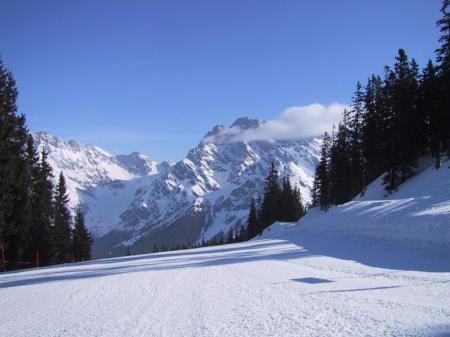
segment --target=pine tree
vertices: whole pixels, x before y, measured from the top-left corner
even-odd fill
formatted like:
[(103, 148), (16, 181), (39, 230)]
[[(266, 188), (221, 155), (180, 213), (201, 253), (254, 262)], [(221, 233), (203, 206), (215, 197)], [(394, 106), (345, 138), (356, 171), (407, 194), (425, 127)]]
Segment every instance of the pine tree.
[(313, 201), (323, 209), (327, 209), (331, 202), (330, 197), (330, 177), (329, 175), (330, 171), (329, 169), (331, 157), (331, 139), (327, 132), (325, 132), (322, 145), (321, 151), (321, 155), (316, 171), (315, 175), (313, 197), (316, 201)]
[(17, 107), (16, 102), (18, 94), (15, 80), (12, 74), (4, 67), (0, 58), (0, 243), (6, 251), (7, 256), (10, 261), (15, 261), (25, 253), (30, 220), (29, 179), (28, 159), (27, 152), (28, 132), (25, 125), (25, 116), (17, 114)]
[(293, 190), (290, 181), (289, 177), (285, 177), (282, 181), (281, 191), (278, 197), (278, 213), (275, 220), (282, 221), (291, 221), (292, 217), (293, 209), (294, 206), (293, 201)]
[(267, 177), (264, 191), (264, 195), (262, 203), (261, 212), (260, 224), (259, 233), (262, 233), (262, 230), (269, 226), (277, 220), (277, 216), (279, 212), (278, 205), (278, 199), (280, 192), (280, 187), (278, 181), (279, 175), (274, 163), (272, 163)]
[(229, 243), (233, 243), (235, 239), (234, 234), (234, 228), (232, 227), (231, 226), (227, 232), (227, 238), (226, 242)]
[(397, 155), (396, 166), (399, 170), (399, 183), (404, 182), (407, 178), (411, 176), (419, 154), (421, 145), (419, 140), (420, 130), (424, 130), (424, 125), (421, 124), (420, 118), (415, 103), (417, 99), (418, 90), (417, 75), (418, 70), (414, 62), (410, 65), (405, 51), (400, 48), (399, 54), (396, 58), (395, 69), (395, 76), (394, 89), (392, 101), (392, 109), (398, 117), (397, 123), (394, 127), (398, 134), (397, 135), (396, 151)]
[[(349, 187), (350, 191), (347, 193), (351, 196), (355, 195), (360, 192), (365, 185), (364, 169), (362, 145), (363, 120), (365, 111), (364, 102), (364, 97), (361, 84), (358, 80), (356, 87), (356, 90), (354, 94), (351, 113), (347, 116), (345, 116), (343, 123), (340, 127), (342, 133), (344, 133), (346, 147), (348, 147), (347, 154), (350, 166), (348, 171), (351, 176), (351, 183)], [(347, 199), (348, 199), (346, 195), (343, 200)]]
[(443, 0), (442, 3), (441, 10), (442, 16), (437, 22), (441, 35), (438, 42), (441, 42), (441, 46), (436, 50), (436, 58), (439, 65), (438, 67), (438, 71), (446, 75), (450, 74), (450, 0)]
[(23, 244), (26, 248), (25, 249), (23, 258), (27, 261), (34, 261), (36, 257), (33, 238), (33, 219), (34, 221), (33, 212), (33, 202), (35, 199), (36, 185), (38, 177), (39, 169), (39, 161), (37, 153), (34, 144), (33, 137), (30, 135), (28, 135), (27, 145), (26, 149), (27, 153), (27, 168), (28, 186), (27, 190), (29, 202), (29, 213), (30, 215), (28, 224), (29, 225), (24, 233), (25, 237), (24, 238)]
[(250, 239), (252, 238), (248, 235), (248, 233), (246, 229), (245, 226), (241, 225), (239, 228), (238, 241), (240, 242), (244, 242)]
[(295, 187), (293, 191), (293, 202), (294, 206), (293, 217), (293, 221), (296, 221), (306, 214), (306, 207), (303, 203), (300, 190), (298, 187)]
[(444, 149), (445, 137), (445, 116), (439, 105), (439, 100), (441, 99), (439, 89), (440, 89), (435, 67), (430, 59), (422, 73), (421, 83), (420, 87), (421, 91), (419, 104), (419, 108), (426, 121), (426, 131), (427, 145), (431, 154), (435, 159), (435, 168), (439, 168), (441, 165), (441, 153)]
[(395, 94), (395, 87), (396, 77), (393, 71), (386, 65), (383, 88), (383, 97), (385, 104), (386, 119), (383, 120), (386, 139), (385, 167), (387, 172), (383, 177), (383, 183), (387, 191), (393, 191), (399, 185), (398, 170), (398, 164), (399, 160), (398, 155), (399, 133), (399, 120), (398, 111), (393, 108), (393, 102)]
[(56, 190), (54, 204), (54, 231), (55, 261), (57, 263), (62, 263), (69, 262), (72, 257), (72, 249), (71, 226), (72, 221), (70, 212), (68, 206), (68, 201), (69, 201), (66, 189), (65, 179), (63, 173), (61, 172)]
[(40, 265), (48, 265), (52, 263), (54, 259), (53, 220), (53, 184), (52, 180), (53, 176), (51, 168), (47, 161), (47, 154), (45, 150), (42, 149), (40, 161), (38, 164), (33, 182), (31, 200), (32, 209), (31, 228), (32, 226), (31, 238), (33, 253), (39, 252), (40, 261)]
[(282, 187), (279, 197), (279, 207), (278, 205), (279, 212), (277, 215), (276, 221), (280, 221), (293, 222), (298, 220), (304, 213), (304, 209), (302, 204), (300, 192), (297, 187), (293, 188), (290, 181), (289, 177), (285, 177), (283, 180)]
[(91, 248), (93, 240), (91, 235), (89, 231), (86, 226), (85, 221), (84, 215), (80, 209), (77, 209), (75, 216), (74, 227), (72, 236), (73, 238), (73, 253), (75, 261), (85, 261), (91, 259)]
[(441, 45), (436, 51), (437, 71), (440, 93), (439, 107), (440, 115), (444, 118), (443, 125), (444, 133), (442, 136), (443, 147), (447, 149), (447, 154), (450, 155), (450, 94), (449, 96), (450, 88), (450, 0), (443, 0), (441, 9), (442, 17), (437, 22), (441, 35), (439, 41)]
[(329, 187), (330, 201), (335, 204), (340, 204), (351, 199), (351, 198), (355, 192), (355, 186), (361, 183), (361, 177), (357, 177), (357, 173), (351, 169), (356, 169), (360, 170), (363, 168), (358, 165), (352, 166), (352, 154), (359, 153), (359, 150), (352, 150), (350, 130), (349, 131), (348, 124), (347, 113), (345, 110), (343, 122), (339, 124), (337, 132), (330, 150), (329, 179), (330, 182)]
[(313, 184), (312, 193), (312, 200), (311, 205), (312, 207), (316, 207), (320, 206), (320, 196), (321, 186), (320, 188), (321, 183), (320, 179), (318, 166), (317, 165), (315, 172), (314, 180)]
[(250, 208), (247, 223), (247, 233), (249, 238), (252, 238), (256, 236), (261, 230), (259, 224), (257, 213), (256, 206), (254, 199), (252, 197), (250, 204)]
[(369, 183), (380, 176), (387, 169), (386, 160), (386, 154), (388, 153), (389, 139), (389, 135), (386, 130), (388, 118), (386, 114), (386, 105), (384, 93), (383, 81), (379, 75), (372, 75), (365, 88), (364, 99), (365, 112), (363, 121), (362, 140), (362, 152), (364, 157), (365, 171), (365, 180)]

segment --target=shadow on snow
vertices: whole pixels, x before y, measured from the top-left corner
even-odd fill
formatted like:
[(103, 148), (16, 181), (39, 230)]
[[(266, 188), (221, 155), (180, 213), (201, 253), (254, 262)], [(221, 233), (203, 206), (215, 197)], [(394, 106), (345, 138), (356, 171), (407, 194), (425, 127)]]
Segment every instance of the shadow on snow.
[[(7, 273), (0, 275), (0, 288), (6, 288), (67, 280), (86, 279), (118, 274), (175, 269), (188, 267), (193, 268), (214, 266), (264, 260), (283, 260), (296, 259), (314, 256), (326, 256), (344, 260), (354, 261), (369, 266), (397, 270), (409, 270), (433, 272), (450, 272), (450, 260), (445, 253), (426, 250), (414, 250), (401, 248), (381, 243), (365, 242), (359, 239), (339, 239), (335, 237), (299, 235), (285, 236), (281, 239), (268, 240), (264, 239), (256, 240), (241, 244), (236, 244), (180, 251), (158, 253), (99, 260)], [(292, 279), (291, 282), (300, 282), (312, 284), (334, 282), (329, 280), (310, 277), (299, 279)], [(381, 288), (355, 289), (351, 291), (373, 290)]]

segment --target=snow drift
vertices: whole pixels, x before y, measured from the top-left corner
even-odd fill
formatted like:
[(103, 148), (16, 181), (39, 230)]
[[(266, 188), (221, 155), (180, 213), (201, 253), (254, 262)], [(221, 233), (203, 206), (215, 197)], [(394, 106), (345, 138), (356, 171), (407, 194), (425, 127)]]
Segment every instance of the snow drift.
[(317, 208), (309, 210), (306, 216), (300, 220), (296, 229), (304, 233), (320, 232), (327, 235), (355, 236), (379, 240), (392, 241), (401, 245), (443, 248), (450, 248), (450, 171), (447, 160), (440, 169), (435, 169), (429, 161), (421, 171), (401, 185), (396, 193), (388, 194), (384, 191), (381, 177), (370, 184), (364, 194), (343, 205), (332, 207), (327, 211), (322, 211)]

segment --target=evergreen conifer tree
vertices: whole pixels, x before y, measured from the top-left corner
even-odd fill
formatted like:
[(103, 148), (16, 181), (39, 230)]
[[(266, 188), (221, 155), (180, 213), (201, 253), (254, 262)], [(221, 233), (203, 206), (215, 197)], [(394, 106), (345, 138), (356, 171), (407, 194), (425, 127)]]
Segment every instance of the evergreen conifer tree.
[(256, 205), (254, 200), (252, 197), (250, 204), (250, 208), (247, 223), (247, 230), (248, 238), (252, 238), (256, 236), (261, 230), (259, 224), (257, 213)]
[(430, 59), (422, 72), (421, 85), (421, 91), (419, 104), (419, 108), (426, 121), (426, 138), (429, 140), (425, 143), (429, 148), (430, 153), (435, 159), (435, 168), (439, 168), (441, 165), (441, 153), (444, 149), (445, 135), (445, 116), (440, 108), (440, 89), (435, 67)]
[(444, 132), (442, 138), (443, 147), (447, 149), (447, 154), (450, 155), (450, 94), (449, 96), (450, 88), (450, 0), (443, 0), (441, 10), (442, 17), (437, 22), (441, 35), (439, 41), (441, 43), (440, 47), (436, 50), (437, 74), (439, 83), (440, 93), (439, 107), (438, 108), (443, 119), (443, 128)]
[(396, 157), (395, 166), (398, 167), (399, 180), (397, 184), (404, 182), (407, 178), (411, 176), (419, 154), (421, 144), (417, 142), (420, 137), (419, 130), (424, 129), (424, 125), (421, 125), (419, 114), (416, 108), (415, 102), (417, 101), (418, 85), (417, 80), (417, 68), (408, 62), (408, 58), (404, 50), (400, 48), (395, 65), (395, 78), (393, 95), (392, 100), (392, 109), (397, 117), (394, 129), (397, 134), (395, 146)]
[(40, 265), (48, 265), (53, 263), (54, 252), (53, 227), (53, 184), (52, 180), (53, 176), (51, 168), (47, 161), (47, 154), (45, 150), (42, 149), (40, 161), (37, 168), (34, 180), (31, 199), (32, 209), (32, 218), (31, 225), (32, 229), (31, 236), (32, 245), (34, 253), (39, 252), (40, 261)]
[(249, 237), (248, 233), (245, 227), (246, 226), (241, 225), (239, 228), (238, 240), (236, 241), (243, 242), (244, 242), (252, 238), (250, 237)]
[(72, 257), (72, 247), (71, 228), (72, 220), (68, 205), (69, 200), (67, 195), (65, 179), (63, 174), (61, 171), (55, 194), (54, 205), (54, 231), (55, 261), (57, 263), (62, 263), (69, 262)]
[(231, 226), (227, 232), (227, 238), (226, 242), (229, 243), (233, 243), (234, 241), (234, 228), (232, 227)]
[(329, 172), (330, 174), (329, 166), (331, 158), (331, 139), (328, 133), (326, 131), (324, 134), (322, 146), (321, 151), (321, 155), (320, 160), (316, 169), (314, 187), (314, 198), (318, 204), (323, 209), (327, 209), (331, 202), (330, 197), (330, 179)]
[[(354, 195), (360, 192), (365, 185), (364, 168), (362, 146), (362, 139), (364, 111), (364, 97), (361, 84), (358, 80), (356, 87), (356, 90), (354, 94), (351, 114), (345, 113), (344, 120), (339, 130), (344, 138), (339, 144), (342, 150), (344, 145), (342, 141), (346, 143), (345, 147), (348, 147), (347, 154), (350, 166), (348, 171), (352, 178), (350, 182), (348, 195)], [(347, 196), (343, 196), (342, 200), (348, 200)]]
[(73, 249), (74, 259), (77, 261), (83, 261), (90, 260), (91, 256), (91, 247), (93, 240), (91, 235), (89, 231), (86, 226), (85, 221), (84, 215), (81, 210), (82, 209), (77, 209), (75, 216), (74, 222), (73, 237)]
[(17, 107), (16, 102), (18, 94), (15, 80), (12, 74), (5, 68), (0, 58), (0, 244), (4, 247), (8, 259), (12, 262), (18, 259), (25, 253), (27, 240), (26, 239), (29, 229), (30, 214), (29, 185), (29, 172), (27, 151), (28, 133), (25, 124), (25, 116), (17, 114)]
[(296, 221), (304, 214), (304, 210), (299, 189), (297, 187), (293, 188), (290, 181), (289, 177), (285, 177), (283, 180), (281, 192), (279, 196), (279, 212), (277, 216), (276, 220), (281, 221), (291, 222)]
[(329, 179), (330, 182), (329, 187), (330, 201), (335, 204), (339, 204), (350, 200), (355, 190), (355, 186), (361, 183), (361, 177), (357, 177), (358, 173), (354, 169), (359, 171), (363, 168), (356, 164), (352, 165), (352, 156), (359, 156), (359, 150), (352, 150), (350, 142), (350, 134), (347, 122), (347, 113), (345, 110), (343, 122), (339, 124), (337, 132), (330, 150)]
[(278, 200), (280, 192), (280, 187), (278, 181), (279, 175), (274, 163), (272, 163), (267, 177), (264, 192), (264, 196), (262, 201), (261, 212), (260, 224), (259, 233), (261, 233), (263, 229), (269, 226), (277, 220), (277, 216), (279, 213), (279, 205)]
[(362, 140), (362, 152), (364, 157), (365, 171), (364, 175), (367, 183), (369, 183), (380, 176), (386, 169), (386, 154), (388, 150), (388, 141), (389, 135), (386, 131), (387, 119), (385, 105), (383, 81), (379, 75), (372, 75), (365, 88), (364, 100), (365, 112), (363, 121)]
[(293, 206), (293, 190), (289, 178), (285, 177), (282, 181), (281, 191), (278, 197), (278, 203), (277, 207), (278, 209), (278, 213), (276, 219), (280, 221), (291, 221), (288, 219), (292, 218)]

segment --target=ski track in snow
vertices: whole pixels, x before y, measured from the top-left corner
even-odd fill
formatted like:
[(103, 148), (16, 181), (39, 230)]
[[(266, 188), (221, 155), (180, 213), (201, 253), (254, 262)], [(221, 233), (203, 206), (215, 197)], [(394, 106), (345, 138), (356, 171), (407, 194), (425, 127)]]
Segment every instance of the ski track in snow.
[(0, 274), (1, 336), (196, 336), (392, 336), (450, 336), (450, 261), (448, 251), (400, 248), (335, 237), (304, 235), (290, 228), (283, 237), (282, 229), (275, 228), (258, 239), (245, 243), (214, 247), (103, 260)]

